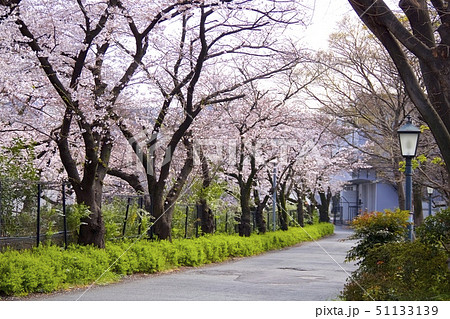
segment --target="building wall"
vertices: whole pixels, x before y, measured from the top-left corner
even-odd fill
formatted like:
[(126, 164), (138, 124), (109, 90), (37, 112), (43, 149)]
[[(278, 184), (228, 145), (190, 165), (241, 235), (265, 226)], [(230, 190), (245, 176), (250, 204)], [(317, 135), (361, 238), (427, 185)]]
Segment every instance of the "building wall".
[(394, 187), (393, 185), (382, 183), (378, 183), (377, 186), (377, 211), (382, 211), (386, 209), (394, 210), (399, 207), (398, 196), (397, 191)]
[[(369, 212), (376, 211), (383, 211), (386, 209), (395, 210), (398, 206), (398, 198), (396, 189), (392, 185), (372, 180), (367, 180), (367, 182), (356, 185), (348, 185), (341, 193), (342, 221), (347, 222), (352, 220), (358, 214), (365, 211)], [(360, 192), (358, 197), (357, 190)]]

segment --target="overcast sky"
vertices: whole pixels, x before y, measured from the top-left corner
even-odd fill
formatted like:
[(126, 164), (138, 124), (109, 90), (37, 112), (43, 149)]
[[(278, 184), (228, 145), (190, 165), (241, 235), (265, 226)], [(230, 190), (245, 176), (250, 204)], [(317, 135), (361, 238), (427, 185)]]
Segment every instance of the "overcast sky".
[(336, 31), (337, 22), (341, 20), (344, 16), (349, 15), (356, 16), (347, 0), (308, 0), (307, 3), (314, 10), (312, 18), (310, 21), (304, 21), (309, 24), (304, 35), (304, 40), (310, 47), (310, 49), (326, 49), (329, 34)]
[[(310, 49), (326, 49), (329, 34), (336, 31), (337, 23), (344, 18), (343, 17), (348, 15), (357, 19), (356, 13), (355, 13), (347, 0), (305, 0), (305, 3), (314, 10), (313, 16), (311, 21), (305, 21), (306, 23), (311, 22), (311, 24), (307, 29), (304, 35), (304, 41), (310, 45)], [(395, 10), (396, 8), (398, 11), (398, 0), (385, 0), (385, 3)]]

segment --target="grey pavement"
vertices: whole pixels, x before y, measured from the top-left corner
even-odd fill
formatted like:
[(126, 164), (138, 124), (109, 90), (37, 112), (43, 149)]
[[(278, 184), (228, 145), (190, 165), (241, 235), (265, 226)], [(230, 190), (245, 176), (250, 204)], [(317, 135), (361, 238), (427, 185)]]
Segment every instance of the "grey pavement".
[(218, 264), (214, 264), (195, 268), (189, 268), (169, 273), (125, 280), (121, 282), (105, 286), (94, 286), (86, 292), (86, 289), (54, 294), (36, 298), (38, 300), (58, 300), (131, 301), (167, 301), (188, 300), (205, 301), (210, 300), (221, 301), (244, 300), (248, 301), (265, 300), (275, 301), (282, 300), (305, 300), (324, 301), (336, 299), (343, 287), (350, 272), (356, 268), (353, 264), (343, 263), (346, 253), (354, 243), (353, 241), (340, 241), (351, 234), (350, 230), (337, 226), (334, 235), (312, 242), (303, 243), (297, 246), (252, 257), (238, 259)]

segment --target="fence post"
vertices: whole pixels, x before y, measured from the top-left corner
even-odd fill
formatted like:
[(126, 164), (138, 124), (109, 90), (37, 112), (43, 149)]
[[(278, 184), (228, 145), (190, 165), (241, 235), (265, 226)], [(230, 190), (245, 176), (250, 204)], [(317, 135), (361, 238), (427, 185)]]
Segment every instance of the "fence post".
[(127, 200), (126, 212), (123, 224), (122, 236), (125, 237), (126, 227), (129, 211), (129, 208), (131, 203), (131, 199), (129, 196)]
[(252, 216), (253, 227), (253, 231), (257, 230), (256, 229), (256, 210), (251, 212)]
[(199, 235), (199, 228), (200, 212), (200, 206), (198, 205), (196, 205), (196, 224), (195, 222), (196, 228), (196, 236), (198, 239)]
[(62, 185), (62, 200), (63, 218), (64, 236), (64, 246), (66, 250), (67, 248), (67, 224), (66, 205), (66, 200), (65, 187), (65, 183), (63, 180)]
[(188, 226), (188, 220), (189, 210), (189, 206), (187, 205), (186, 204), (185, 220), (185, 233), (184, 237), (185, 239), (187, 238)]
[(2, 183), (0, 180), (0, 237), (4, 236), (3, 235), (2, 225), (3, 221), (3, 215), (2, 198)]
[(228, 211), (226, 211), (225, 222), (225, 233), (228, 234)]
[(143, 196), (140, 196), (138, 200), (139, 206), (140, 211), (138, 215), (139, 216), (138, 223), (139, 223), (138, 228), (138, 235), (141, 235), (141, 228), (142, 222), (141, 211), (143, 208)]
[(37, 206), (37, 220), (36, 224), (37, 226), (36, 237), (37, 235), (36, 242), (36, 247), (39, 247), (40, 241), (40, 222), (41, 198), (41, 185), (38, 181), (37, 187), (38, 186)]

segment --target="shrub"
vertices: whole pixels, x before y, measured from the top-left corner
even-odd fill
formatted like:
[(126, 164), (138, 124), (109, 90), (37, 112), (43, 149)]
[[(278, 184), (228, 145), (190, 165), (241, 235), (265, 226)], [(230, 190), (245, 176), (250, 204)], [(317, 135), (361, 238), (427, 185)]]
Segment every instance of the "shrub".
[(420, 241), (426, 244), (439, 249), (444, 249), (450, 257), (450, 209), (439, 211), (436, 215), (427, 217), (422, 225), (417, 228), (417, 235)]
[(341, 295), (345, 300), (383, 300), (387, 301), (404, 300), (445, 300), (450, 298), (450, 274), (447, 269), (446, 256), (442, 250), (436, 250), (419, 241), (414, 242), (390, 243), (373, 248), (367, 254), (359, 269), (352, 274)]
[(386, 243), (403, 241), (406, 237), (408, 220), (409, 215), (408, 211), (403, 211), (397, 210), (394, 212), (387, 210), (384, 212), (379, 212), (365, 213), (359, 216), (352, 222), (351, 226), (355, 233), (348, 239), (358, 239), (357, 245), (351, 248), (348, 252), (346, 258), (347, 261), (358, 260), (363, 260), (371, 249), (375, 247)]

